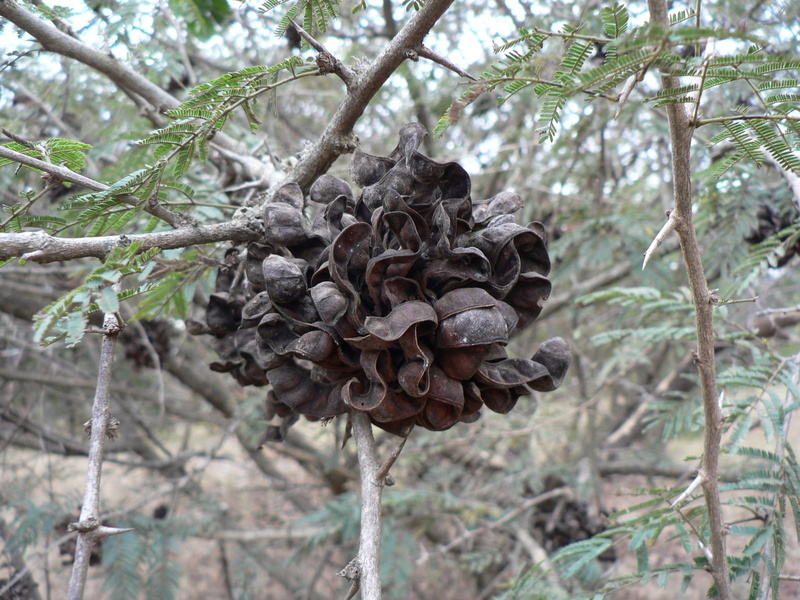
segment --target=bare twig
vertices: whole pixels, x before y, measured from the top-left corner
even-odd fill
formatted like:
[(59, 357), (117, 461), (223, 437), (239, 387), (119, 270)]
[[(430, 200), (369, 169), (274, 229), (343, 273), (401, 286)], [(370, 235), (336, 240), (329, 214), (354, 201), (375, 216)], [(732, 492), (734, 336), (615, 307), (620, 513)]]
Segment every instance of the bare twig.
[[(13, 161), (42, 171), (56, 177), (62, 181), (73, 183), (94, 191), (108, 191), (109, 186), (71, 170), (67, 167), (56, 165), (28, 156), (5, 147), (0, 146), (0, 158), (5, 158)], [(163, 220), (172, 226), (177, 227), (183, 224), (188, 224), (186, 216), (170, 211), (157, 202), (147, 202), (144, 207), (145, 211)], [(126, 194), (119, 196), (123, 201), (134, 206), (142, 203), (142, 200)]]
[(445, 57), (440, 55), (423, 44), (420, 45), (412, 50), (420, 57), (425, 58), (442, 66), (471, 81), (477, 81), (477, 79), (456, 65), (451, 61)]
[[(694, 126), (684, 104), (670, 104), (667, 108), (672, 149), (673, 175), (673, 190), (675, 205), (676, 230), (679, 236), (694, 301), (697, 337), (696, 364), (699, 372), (705, 418), (704, 450), (702, 468), (704, 475), (702, 484), (708, 514), (711, 545), (711, 570), (720, 600), (731, 600), (730, 583), (726, 547), (725, 530), (720, 497), (718, 477), (718, 465), (724, 418), (718, 400), (713, 325), (713, 304), (703, 267), (701, 254), (693, 223), (690, 151)], [(669, 27), (666, 0), (648, 0), (651, 21)], [(662, 87), (667, 90), (679, 87), (681, 81), (676, 77), (662, 74)]]
[(384, 481), (378, 474), (381, 468), (377, 454), (377, 449), (369, 416), (364, 412), (353, 411), (350, 416), (357, 447), (357, 452), (361, 476), (361, 500), (362, 504), (361, 525), (357, 563), (357, 579), (363, 600), (380, 600), (381, 596), (380, 563), (382, 522), (381, 499)]
[(348, 593), (348, 598), (360, 590), (362, 600), (381, 600), (380, 562), (381, 550), (382, 517), (381, 502), (382, 492), (387, 479), (389, 470), (396, 460), (406, 440), (397, 447), (383, 465), (379, 462), (376, 444), (372, 431), (372, 425), (368, 415), (359, 411), (351, 411), (350, 417), (354, 437), (356, 441), (361, 478), (361, 498), (362, 508), (358, 556), (338, 573), (353, 583)]
[(386, 485), (391, 485), (387, 479), (390, 470), (396, 461), (405, 445), (408, 438), (403, 438), (403, 439), (380, 468), (376, 474), (376, 479), (385, 481)]
[(0, 233), (0, 259), (18, 257), (40, 263), (46, 263), (92, 257), (103, 260), (113, 248), (127, 246), (135, 242), (141, 242), (141, 251), (153, 248), (168, 249), (223, 241), (244, 242), (257, 240), (263, 233), (260, 223), (254, 219), (242, 218), (235, 218), (231, 221), (217, 224), (193, 226), (186, 226), (170, 231), (126, 235), (104, 236), (89, 238), (61, 238), (52, 236), (42, 231), (15, 233)]
[[(92, 410), (91, 429), (91, 436), (85, 492), (79, 522), (70, 526), (79, 532), (69, 591), (69, 600), (82, 600), (86, 581), (92, 548), (99, 539), (132, 530), (102, 526), (100, 520), (100, 487), (106, 435), (110, 420), (110, 390), (115, 349), (118, 336), (123, 326), (117, 314), (106, 313), (104, 321), (104, 333), (99, 361), (97, 386)], [(115, 284), (115, 291), (119, 292), (121, 285)]]
[(244, 530), (240, 531), (234, 530), (217, 531), (206, 534), (200, 534), (198, 537), (218, 540), (223, 541), (231, 541), (248, 543), (270, 541), (291, 541), (304, 540), (324, 533), (325, 529), (321, 527), (308, 527), (300, 528), (286, 527), (288, 528), (272, 529)]
[(355, 76), (352, 70), (347, 67), (342, 61), (338, 59), (319, 42), (307, 32), (295, 20), (289, 19), (301, 37), (315, 50), (319, 53), (317, 60), (321, 75), (330, 72), (334, 72), (348, 87), (353, 81)]
[(501, 526), (515, 518), (526, 511), (542, 503), (554, 498), (558, 498), (569, 495), (570, 491), (565, 487), (558, 487), (528, 499), (521, 504), (498, 519), (485, 526), (470, 530), (459, 536), (450, 542), (438, 548), (440, 553), (446, 553), (458, 546), (478, 535), (491, 531)]
[[(147, 115), (158, 127), (163, 125), (162, 111), (176, 107), (180, 104), (176, 98), (124, 63), (118, 60), (109, 53), (96, 49), (66, 33), (22, 7), (13, 0), (0, 1), (0, 15), (37, 39), (44, 49), (76, 60), (92, 68), (106, 76), (129, 95), (143, 99), (152, 106)], [(248, 154), (246, 146), (223, 133), (217, 132), (214, 143), (240, 154)]]
[(759, 310), (756, 314), (760, 316), (773, 315), (779, 315), (792, 314), (797, 313), (800, 309), (800, 305), (796, 305), (791, 307), (774, 308)]
[(695, 478), (686, 488), (670, 505), (671, 508), (678, 506), (687, 498), (703, 483), (704, 479), (704, 474), (702, 470), (699, 470)]

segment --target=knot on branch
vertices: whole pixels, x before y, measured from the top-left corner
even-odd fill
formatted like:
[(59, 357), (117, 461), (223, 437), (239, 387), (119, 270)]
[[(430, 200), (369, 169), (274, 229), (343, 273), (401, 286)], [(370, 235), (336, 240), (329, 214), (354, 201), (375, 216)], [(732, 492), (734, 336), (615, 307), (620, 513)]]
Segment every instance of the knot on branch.
[(67, 531), (75, 531), (84, 534), (96, 531), (100, 526), (100, 521), (96, 518), (92, 517), (78, 522), (68, 524)]
[[(118, 433), (120, 425), (120, 421), (112, 416), (108, 422), (105, 433), (105, 436), (110, 440), (114, 440), (118, 437)], [(91, 437), (92, 427), (92, 420), (90, 419), (84, 423), (84, 434), (87, 439)]]
[[(250, 244), (238, 268), (221, 269), (206, 312), (207, 327), (215, 337), (220, 360), (210, 365), (213, 370), (230, 373), (243, 385), (272, 385), (267, 397), (267, 419), (278, 417), (293, 422), (299, 413), (316, 421), (355, 411), (367, 414), (376, 426), (405, 437), (415, 425), (438, 431), (477, 420), (483, 408), (507, 414), (521, 396), (554, 390), (562, 383), (572, 354), (567, 343), (558, 336), (545, 341), (531, 358), (509, 358), (505, 348), (511, 338), (536, 320), (551, 289), (544, 229), (540, 223), (519, 226), (512, 215), (524, 205), (519, 195), (505, 191), (485, 201), (472, 201), (470, 176), (457, 162), (438, 163), (417, 151), (427, 131), (416, 123), (402, 127), (398, 146), (386, 157), (356, 152), (349, 167), (353, 181), (363, 190), (357, 198), (348, 182), (325, 174), (310, 187), (310, 200), (321, 208), (311, 223), (303, 213), (303, 194), (297, 183), (283, 185), (263, 211), (265, 238)], [(286, 428), (270, 426), (261, 441), (282, 439)]]
[(57, 175), (50, 173), (42, 173), (41, 179), (46, 182), (46, 185), (50, 187), (56, 187), (62, 185), (65, 181)]
[(358, 557), (356, 557), (349, 562), (344, 568), (336, 574), (350, 581), (358, 581), (360, 578), (360, 563)]
[(330, 52), (325, 51), (319, 53), (316, 58), (316, 63), (320, 73), (324, 75), (336, 73), (339, 67), (338, 61)]
[(348, 137), (337, 140), (334, 144), (335, 151), (339, 154), (349, 154), (353, 153), (358, 149), (359, 139), (355, 134), (350, 134)]
[(104, 335), (116, 335), (123, 331), (125, 325), (121, 317), (117, 314), (106, 314), (104, 318), (103, 327), (103, 331)]

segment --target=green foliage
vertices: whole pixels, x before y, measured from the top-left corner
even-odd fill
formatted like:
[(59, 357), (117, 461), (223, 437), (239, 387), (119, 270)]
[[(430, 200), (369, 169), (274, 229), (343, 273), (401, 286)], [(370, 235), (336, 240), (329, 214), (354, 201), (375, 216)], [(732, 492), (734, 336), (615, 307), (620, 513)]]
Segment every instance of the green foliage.
[[(49, 139), (25, 144), (14, 142), (3, 144), (6, 148), (58, 166), (65, 166), (74, 171), (79, 172), (86, 166), (86, 152), (93, 146), (74, 140), (58, 138)], [(16, 163), (10, 159), (0, 158), (0, 166)]]
[[(282, 37), (292, 20), (302, 15), (302, 26), (304, 30), (311, 32), (319, 31), (326, 32), (330, 20), (338, 18), (339, 4), (338, 0), (293, 0), (292, 4), (280, 21), (275, 33), (276, 37)], [(278, 7), (290, 2), (290, 0), (268, 0), (260, 5), (260, 11), (265, 13), (272, 11)]]
[(107, 313), (118, 312), (120, 301), (139, 293), (141, 289), (131, 289), (118, 293), (112, 288), (127, 275), (138, 273), (145, 269), (148, 263), (160, 250), (155, 248), (139, 253), (141, 244), (137, 242), (125, 247), (117, 246), (112, 249), (104, 263), (89, 274), (82, 285), (75, 288), (46, 307), (35, 316), (34, 322), (35, 340), (45, 346), (63, 339), (68, 346), (74, 346), (79, 342), (87, 331), (89, 314), (97, 310)]
[(103, 587), (110, 597), (124, 599), (170, 600), (177, 597), (181, 572), (178, 553), (178, 544), (197, 529), (194, 524), (178, 519), (161, 520), (137, 515), (121, 520), (117, 527), (132, 527), (134, 531), (111, 537), (104, 542), (103, 551), (103, 565), (107, 573)]
[(626, 32), (629, 18), (627, 8), (622, 4), (616, 2), (610, 7), (606, 7), (601, 10), (600, 14), (603, 24), (604, 33), (611, 38), (617, 38)]
[[(538, 117), (540, 141), (554, 141), (565, 105), (579, 95), (590, 101), (600, 97), (616, 102), (626, 102), (630, 89), (622, 93), (622, 85), (636, 85), (653, 68), (676, 75), (696, 78), (698, 82), (648, 95), (642, 100), (656, 107), (677, 103), (698, 104), (704, 91), (715, 87), (744, 83), (763, 90), (791, 88), (794, 78), (772, 77), (798, 69), (798, 60), (772, 55), (764, 51), (765, 41), (735, 29), (727, 30), (698, 27), (684, 24), (697, 16), (693, 10), (682, 10), (671, 15), (669, 30), (650, 23), (628, 31), (628, 13), (624, 4), (616, 3), (599, 11), (600, 24), (605, 37), (588, 35), (586, 27), (574, 29), (568, 26), (552, 32), (520, 30), (520, 36), (495, 46), (495, 51), (506, 54), (499, 61), (451, 105), (438, 122), (434, 135), (441, 136), (448, 127), (458, 122), (464, 109), (481, 94), (499, 88), (506, 94), (499, 100), (501, 104), (524, 90), (532, 90), (536, 97), (542, 99)], [(795, 113), (800, 106), (796, 93), (782, 93), (759, 98), (769, 118), (748, 120), (746, 127), (738, 122), (739, 116), (725, 116), (716, 118), (737, 146), (737, 153), (728, 156), (717, 172), (719, 176), (744, 157), (761, 164), (765, 148), (784, 168), (797, 169), (800, 160), (782, 128), (794, 131), (797, 127)], [(746, 47), (746, 51), (721, 56), (684, 58), (678, 48), (722, 41), (733, 42), (736, 48)], [(542, 55), (559, 39), (566, 47), (559, 55), (559, 64), (549, 79), (541, 77)], [(605, 50), (601, 64), (586, 64), (596, 43)]]
[(177, 258), (158, 258), (152, 263), (153, 269), (148, 269), (142, 274), (147, 276), (146, 283), (142, 289), (145, 293), (137, 308), (134, 319), (153, 319), (161, 315), (170, 314), (184, 319), (190, 316), (190, 308), (198, 281), (208, 272), (209, 262), (200, 251), (192, 249), (184, 252)]
[(194, 36), (203, 39), (207, 39), (214, 33), (216, 26), (222, 24), (230, 17), (231, 9), (227, 0), (169, 0), (169, 6), (174, 12), (184, 18), (187, 24), (189, 32)]
[(9, 531), (4, 546), (5, 551), (23, 554), (51, 534), (57, 523), (66, 515), (71, 514), (73, 498), (55, 499), (45, 503), (38, 503), (28, 497), (20, 497), (12, 492), (11, 494), (5, 494), (3, 498), (4, 507), (13, 511), (13, 518), (9, 522)]

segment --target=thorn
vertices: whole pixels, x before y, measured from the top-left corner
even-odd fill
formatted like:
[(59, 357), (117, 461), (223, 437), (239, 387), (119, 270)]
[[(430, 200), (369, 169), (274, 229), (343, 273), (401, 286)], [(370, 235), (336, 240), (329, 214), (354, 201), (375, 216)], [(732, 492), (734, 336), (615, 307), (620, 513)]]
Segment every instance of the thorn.
[(669, 234), (675, 229), (677, 223), (677, 219), (675, 216), (675, 210), (667, 212), (668, 220), (657, 234), (644, 254), (642, 269), (643, 271), (645, 269), (650, 259)]
[(97, 538), (103, 538), (128, 532), (135, 531), (135, 528), (123, 528), (103, 526), (102, 525), (97, 528), (96, 533)]
[(358, 579), (352, 583), (344, 600), (351, 600), (358, 592), (360, 588), (360, 583)]
[(670, 508), (674, 508), (688, 497), (699, 485), (703, 483), (705, 475), (702, 469), (699, 469), (696, 478), (691, 482), (684, 492), (679, 495), (670, 505)]
[(617, 120), (623, 107), (626, 103), (631, 93), (639, 80), (637, 75), (635, 74), (629, 77), (624, 84), (618, 98), (618, 105), (615, 114), (614, 119)]
[(713, 563), (713, 555), (710, 549), (701, 541), (699, 539), (697, 543), (699, 548), (703, 553), (709, 562), (709, 563)]
[(381, 482), (387, 485), (394, 485), (394, 480), (388, 475), (389, 471), (399, 456), (408, 438), (406, 436), (390, 455), (384, 464), (378, 470), (375, 478), (377, 482)]

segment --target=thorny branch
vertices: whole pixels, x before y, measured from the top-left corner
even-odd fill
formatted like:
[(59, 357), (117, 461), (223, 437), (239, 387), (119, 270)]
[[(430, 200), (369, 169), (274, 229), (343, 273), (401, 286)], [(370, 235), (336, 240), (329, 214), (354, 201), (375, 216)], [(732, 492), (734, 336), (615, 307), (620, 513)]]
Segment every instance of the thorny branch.
[[(105, 537), (125, 532), (130, 530), (102, 526), (100, 522), (100, 489), (102, 466), (110, 418), (110, 390), (116, 343), (123, 326), (119, 315), (107, 313), (104, 319), (104, 330), (98, 369), (98, 377), (92, 411), (90, 443), (85, 492), (79, 522), (72, 524), (71, 528), (78, 531), (78, 538), (68, 596), (69, 600), (82, 600), (89, 566), (91, 551), (96, 542)], [(114, 291), (119, 291), (120, 287), (117, 283)]]
[(442, 66), (471, 81), (477, 81), (477, 78), (471, 75), (456, 65), (451, 61), (445, 57), (440, 55), (424, 45), (421, 44), (412, 51), (419, 57), (425, 58)]
[[(144, 100), (152, 106), (147, 116), (158, 126), (163, 126), (162, 112), (177, 107), (180, 103), (176, 98), (124, 63), (118, 60), (111, 54), (98, 50), (60, 30), (50, 23), (38, 17), (12, 0), (5, 0), (0, 3), (0, 15), (34, 37), (44, 49), (76, 60), (92, 68), (106, 76), (125, 92)], [(238, 154), (248, 154), (246, 146), (223, 133), (219, 132), (215, 137), (214, 143)]]
[[(386, 47), (348, 86), (347, 94), (317, 143), (306, 153), (287, 178), (307, 190), (316, 178), (327, 171), (339, 155), (353, 151), (358, 144), (352, 129), (368, 104), (389, 77), (407, 57), (408, 52), (420, 46), (427, 33), (455, 0), (431, 0), (413, 15)], [(250, 220), (234, 220), (218, 225), (179, 228), (171, 235), (162, 233), (82, 239), (56, 238), (40, 232), (16, 234), (0, 234), (3, 259), (19, 256), (38, 262), (48, 262), (86, 257), (103, 258), (114, 245), (135, 241), (143, 241), (143, 249), (157, 247), (164, 249), (229, 240), (238, 242), (251, 241), (257, 238), (259, 233)], [(123, 63), (71, 37), (24, 9), (12, 0), (0, 1), (0, 15), (35, 37), (45, 49), (76, 59), (104, 74), (122, 88), (142, 97), (160, 110), (173, 108), (179, 104), (175, 98)], [(246, 148), (219, 132), (213, 142), (229, 154), (246, 155)], [(55, 169), (63, 169), (21, 154), (13, 156), (0, 155), (49, 172)], [(104, 185), (66, 169), (64, 180), (80, 184), (95, 190)], [(156, 207), (165, 212), (157, 215), (174, 225), (178, 223), (164, 207)], [(0, 149), (4, 153), (13, 151)]]
[[(731, 596), (724, 523), (719, 489), (718, 470), (720, 447), (724, 421), (717, 386), (713, 325), (713, 306), (704, 271), (701, 254), (693, 223), (690, 151), (694, 129), (684, 104), (671, 104), (667, 107), (672, 148), (675, 229), (678, 233), (694, 301), (697, 337), (697, 351), (696, 364), (699, 371), (705, 419), (704, 451), (702, 465), (703, 479), (702, 483), (708, 514), (711, 542), (711, 568), (720, 600), (729, 600)], [(666, 0), (648, 0), (651, 21), (669, 26)], [(680, 85), (679, 78), (662, 74), (663, 89), (673, 89)]]

